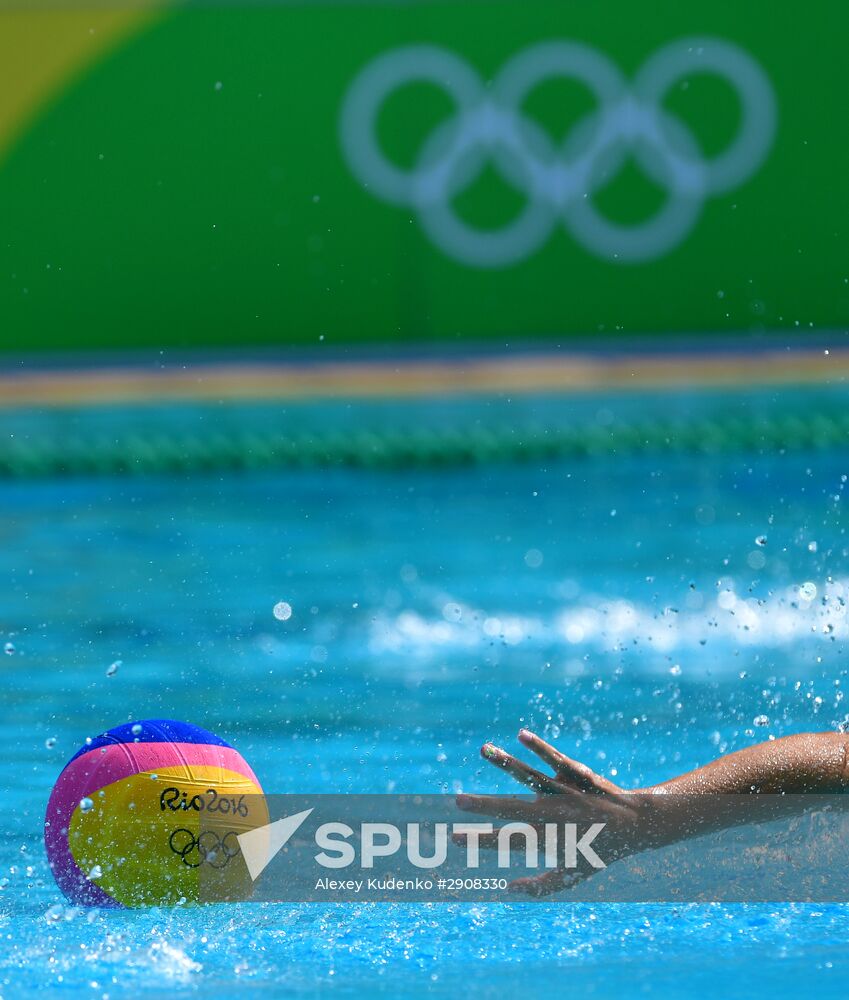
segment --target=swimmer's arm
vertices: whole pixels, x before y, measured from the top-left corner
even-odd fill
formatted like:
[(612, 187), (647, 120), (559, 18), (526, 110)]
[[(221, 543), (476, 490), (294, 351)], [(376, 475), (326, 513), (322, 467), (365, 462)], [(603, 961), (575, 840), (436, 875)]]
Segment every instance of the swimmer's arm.
[[(523, 729), (518, 740), (555, 773), (552, 777), (489, 743), (484, 745), (481, 756), (537, 794), (534, 801), (503, 796), (460, 794), (456, 801), (462, 810), (540, 826), (547, 822), (561, 820), (576, 821), (585, 812), (587, 821), (609, 818), (617, 828), (618, 839), (611, 846), (610, 860), (745, 822), (747, 814), (732, 805), (734, 795), (768, 794), (770, 807), (776, 817), (802, 809), (798, 793), (838, 793), (849, 787), (849, 734), (830, 732), (801, 734), (759, 744), (720, 758), (707, 765), (659, 784), (627, 791), (577, 761), (568, 758), (534, 734)], [(511, 882), (513, 889), (538, 896), (556, 891), (593, 872), (569, 873), (560, 868)], [(480, 838), (481, 846), (497, 847), (498, 831)], [(463, 834), (454, 837), (462, 843)]]
[(789, 736), (755, 745), (721, 757), (703, 766), (655, 785), (628, 791), (592, 771), (589, 767), (564, 755), (531, 732), (522, 729), (518, 739), (555, 772), (553, 777), (545, 775), (491, 744), (485, 744), (481, 752), (485, 759), (507, 771), (521, 783), (540, 793), (570, 790), (620, 797), (632, 794), (675, 793), (688, 795), (838, 793), (849, 789), (849, 734), (836, 732), (806, 733)]
[(716, 794), (742, 794), (757, 793), (780, 794), (815, 793), (839, 793), (849, 788), (849, 734), (834, 732), (798, 734), (755, 745), (724, 756), (706, 765), (658, 784), (634, 791), (643, 793)]

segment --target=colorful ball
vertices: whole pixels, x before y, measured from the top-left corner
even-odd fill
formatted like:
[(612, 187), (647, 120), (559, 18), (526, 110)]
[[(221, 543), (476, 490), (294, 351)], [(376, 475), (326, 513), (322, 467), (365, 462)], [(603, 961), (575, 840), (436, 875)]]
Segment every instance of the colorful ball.
[[(45, 821), (45, 842), (49, 863), (61, 891), (77, 905), (126, 906), (166, 905), (211, 898), (206, 890), (216, 879), (222, 898), (245, 898), (250, 892), (250, 880), (238, 849), (238, 834), (267, 822), (261, 786), (248, 764), (234, 748), (214, 734), (187, 723), (168, 720), (150, 720), (120, 725), (87, 742), (71, 759), (59, 777), (50, 796)], [(212, 819), (216, 831), (201, 828)]]

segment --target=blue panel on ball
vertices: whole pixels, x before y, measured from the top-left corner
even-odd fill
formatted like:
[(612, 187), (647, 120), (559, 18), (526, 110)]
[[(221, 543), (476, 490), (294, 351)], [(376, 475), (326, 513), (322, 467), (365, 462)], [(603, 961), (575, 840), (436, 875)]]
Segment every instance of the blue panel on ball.
[(140, 742), (185, 743), (231, 747), (229, 743), (206, 730), (188, 723), (172, 720), (142, 720), (124, 724), (113, 728), (91, 740), (74, 755), (69, 763), (78, 757), (94, 749), (113, 744)]

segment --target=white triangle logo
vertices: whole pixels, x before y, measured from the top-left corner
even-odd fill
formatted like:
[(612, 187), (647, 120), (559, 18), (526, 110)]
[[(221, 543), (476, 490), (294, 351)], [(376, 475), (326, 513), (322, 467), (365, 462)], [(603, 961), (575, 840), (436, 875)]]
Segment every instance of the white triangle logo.
[(289, 816), (237, 836), (240, 847), (252, 881), (255, 881), (311, 813), (311, 809)]

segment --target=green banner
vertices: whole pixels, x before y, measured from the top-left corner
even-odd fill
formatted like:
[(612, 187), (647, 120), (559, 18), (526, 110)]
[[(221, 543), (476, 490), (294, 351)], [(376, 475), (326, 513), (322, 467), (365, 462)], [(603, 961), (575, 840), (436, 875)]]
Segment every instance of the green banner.
[[(10, 350), (363, 343), (488, 338), (499, 344), (546, 337), (608, 339), (623, 335), (841, 329), (849, 323), (849, 148), (843, 77), (849, 6), (823, 0), (811, 11), (763, 0), (689, 5), (678, 2), (492, 2), (296, 4), (135, 9), (136, 21), (101, 28), (112, 40), (82, 51), (88, 12), (46, 11), (27, 21), (26, 43), (38, 58), (19, 61), (14, 94), (35, 96), (0, 119), (0, 152), (0, 347)], [(0, 10), (6, 49), (27, 13)], [(58, 66), (50, 81), (27, 77), (48, 64)]]

